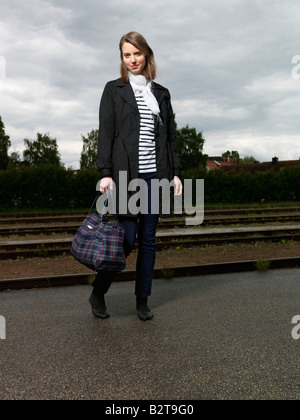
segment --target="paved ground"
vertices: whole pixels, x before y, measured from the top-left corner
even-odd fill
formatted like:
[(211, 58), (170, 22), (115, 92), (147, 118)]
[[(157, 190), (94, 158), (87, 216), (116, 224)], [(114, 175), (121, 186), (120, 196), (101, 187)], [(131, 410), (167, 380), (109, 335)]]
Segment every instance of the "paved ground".
[(226, 275), (155, 281), (151, 305), (156, 315), (152, 322), (143, 323), (136, 318), (132, 283), (114, 284), (107, 300), (112, 317), (108, 320), (95, 320), (91, 314), (88, 299), (91, 290), (88, 286), (28, 291), (0, 293), (0, 315), (6, 316), (7, 328), (7, 339), (0, 341), (0, 399), (172, 399), (300, 399), (300, 342), (292, 339), (292, 318), (300, 313), (300, 269), (257, 273)]

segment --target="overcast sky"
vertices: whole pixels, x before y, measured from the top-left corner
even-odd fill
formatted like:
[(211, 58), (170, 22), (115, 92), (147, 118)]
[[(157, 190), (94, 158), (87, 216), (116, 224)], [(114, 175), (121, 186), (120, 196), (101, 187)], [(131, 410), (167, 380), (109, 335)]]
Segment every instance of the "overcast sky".
[(238, 150), (242, 156), (251, 155), (262, 161), (270, 161), (275, 154), (282, 160), (300, 158), (300, 66), (297, 67), (297, 54), (300, 62), (300, 0), (108, 0), (1, 0), (0, 28), (0, 113), (12, 142), (12, 148), (22, 153), (24, 149), (24, 138), (35, 139), (37, 132), (48, 133), (57, 139), (63, 162), (68, 167), (78, 168), (82, 144), (81, 136), (98, 127), (98, 111), (101, 94), (106, 83), (119, 77), (119, 41), (122, 35), (133, 30), (143, 34), (154, 51), (159, 71), (157, 82), (167, 87), (171, 93), (173, 106), (179, 128), (188, 125), (202, 131), (206, 140), (204, 152), (210, 155), (219, 155), (228, 150)]

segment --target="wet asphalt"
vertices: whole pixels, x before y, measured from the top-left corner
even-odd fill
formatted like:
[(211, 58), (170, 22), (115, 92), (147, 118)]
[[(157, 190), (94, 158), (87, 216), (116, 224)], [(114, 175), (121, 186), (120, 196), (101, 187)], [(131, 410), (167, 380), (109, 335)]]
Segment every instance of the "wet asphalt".
[(84, 286), (0, 293), (0, 314), (6, 318), (6, 340), (0, 340), (0, 400), (20, 399), (39, 400), (174, 400), (300, 399), (300, 342), (292, 338), (292, 318), (300, 313), (300, 269), (211, 276), (155, 280), (150, 305), (156, 317), (150, 322), (141, 322), (135, 314), (134, 283), (114, 283), (106, 301), (112, 318), (105, 320), (98, 320), (93, 317), (88, 301), (92, 287)]

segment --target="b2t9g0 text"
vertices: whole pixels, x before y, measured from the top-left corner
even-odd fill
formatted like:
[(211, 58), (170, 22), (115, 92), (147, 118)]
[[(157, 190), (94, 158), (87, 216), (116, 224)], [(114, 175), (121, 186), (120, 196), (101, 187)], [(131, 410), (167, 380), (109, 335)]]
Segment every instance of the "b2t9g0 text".
[(194, 409), (193, 405), (176, 405), (174, 404), (170, 405), (164, 404), (166, 405), (153, 405), (153, 404), (149, 406), (149, 413), (147, 414), (154, 415), (193, 415), (194, 413)]

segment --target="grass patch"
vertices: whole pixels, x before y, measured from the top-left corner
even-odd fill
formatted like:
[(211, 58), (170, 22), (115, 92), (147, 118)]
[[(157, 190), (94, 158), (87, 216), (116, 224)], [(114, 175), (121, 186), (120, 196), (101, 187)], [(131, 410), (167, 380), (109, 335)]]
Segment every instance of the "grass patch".
[(256, 266), (257, 270), (261, 272), (265, 272), (268, 271), (271, 265), (271, 261), (266, 259), (261, 259), (256, 262)]
[(164, 279), (171, 279), (173, 278), (175, 274), (175, 270), (170, 268), (164, 268), (166, 269), (162, 269), (161, 271)]

